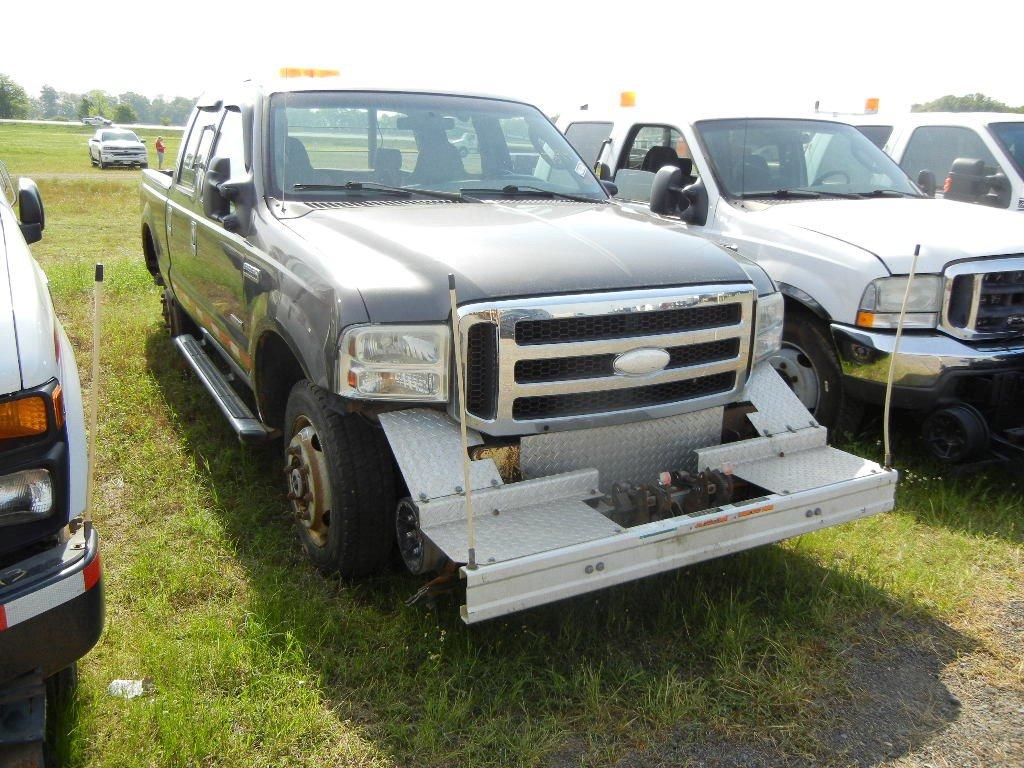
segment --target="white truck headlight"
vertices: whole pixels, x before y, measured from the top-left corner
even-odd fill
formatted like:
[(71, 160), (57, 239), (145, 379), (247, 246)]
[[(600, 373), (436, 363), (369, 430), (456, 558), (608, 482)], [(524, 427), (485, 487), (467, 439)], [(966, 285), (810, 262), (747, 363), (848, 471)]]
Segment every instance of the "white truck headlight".
[(784, 300), (781, 293), (775, 293), (758, 297), (753, 355), (755, 364), (775, 353), (781, 348), (784, 316)]
[(360, 399), (384, 399), (410, 401), (443, 402), (448, 400), (449, 339), (450, 331), (447, 326), (411, 325), (381, 325), (377, 326), (354, 326), (345, 332), (340, 343), (339, 372), (339, 394)]
[(0, 476), (0, 526), (12, 525), (47, 518), (53, 511), (53, 487), (50, 472), (45, 469), (31, 469)]
[[(907, 285), (908, 276), (893, 276), (874, 280), (865, 289), (856, 318), (856, 325), (865, 328), (896, 328)], [(943, 287), (942, 275), (924, 274), (914, 276), (907, 301), (904, 328), (935, 328), (941, 307)]]

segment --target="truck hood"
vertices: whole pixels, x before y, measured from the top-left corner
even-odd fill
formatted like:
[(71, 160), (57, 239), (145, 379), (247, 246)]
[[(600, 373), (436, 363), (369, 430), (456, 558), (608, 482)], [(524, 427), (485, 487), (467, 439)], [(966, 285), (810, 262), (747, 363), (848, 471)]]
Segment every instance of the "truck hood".
[(5, 240), (5, 228), (9, 220), (4, 211), (0, 213), (0, 395), (8, 394), (21, 389), (21, 376), (12, 297), (7, 255), (7, 244)]
[(915, 246), (921, 244), (918, 272), (940, 272), (952, 261), (978, 257), (1024, 253), (1024, 229), (1020, 225), (1019, 218), (1004, 211), (971, 204), (934, 199), (896, 198), (862, 200), (817, 200), (794, 203), (771, 204), (753, 216), (761, 225), (788, 225), (839, 240), (873, 253), (895, 274), (909, 274)]
[(109, 149), (144, 149), (145, 145), (140, 142), (129, 141), (124, 140), (101, 141), (101, 147)]
[(321, 254), (325, 269), (335, 275), (339, 285), (358, 288), (372, 322), (391, 322), (444, 319), (449, 313), (447, 274), (455, 273), (460, 304), (506, 297), (588, 292), (707, 283), (751, 282), (743, 267), (729, 252), (703, 239), (683, 233), (676, 225), (614, 205), (554, 201), (465, 203), (399, 201), (381, 204), (377, 202), (315, 212), (284, 222)]

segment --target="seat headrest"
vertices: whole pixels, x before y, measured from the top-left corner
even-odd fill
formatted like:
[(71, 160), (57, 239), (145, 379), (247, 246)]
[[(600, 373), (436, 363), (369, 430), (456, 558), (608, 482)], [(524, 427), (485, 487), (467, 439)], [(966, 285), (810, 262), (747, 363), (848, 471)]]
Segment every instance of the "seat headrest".
[(650, 148), (645, 155), (641, 166), (641, 170), (657, 173), (656, 172), (666, 165), (678, 165), (679, 158), (675, 150), (670, 147), (657, 145)]
[(285, 159), (290, 170), (303, 171), (313, 170), (311, 164), (308, 153), (304, 144), (297, 137), (289, 137), (286, 142), (285, 153)]
[(375, 154), (374, 169), (378, 171), (400, 171), (402, 167), (403, 158), (400, 150), (392, 148), (378, 148)]

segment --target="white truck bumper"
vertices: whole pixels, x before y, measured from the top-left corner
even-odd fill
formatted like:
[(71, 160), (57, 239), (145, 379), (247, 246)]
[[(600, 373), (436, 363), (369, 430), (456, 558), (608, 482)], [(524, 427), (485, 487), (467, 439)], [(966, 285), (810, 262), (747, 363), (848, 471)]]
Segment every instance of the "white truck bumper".
[[(466, 602), (461, 611), (464, 622), (473, 623), (893, 509), (897, 472), (826, 445), (826, 430), (818, 425), (778, 375), (766, 364), (754, 369), (742, 397), (756, 408), (747, 417), (760, 436), (721, 445), (722, 407), (629, 424), (523, 437), (519, 444), (519, 468), (526, 480), (504, 484), (491, 457), (471, 461), (474, 566), (459, 569), (466, 586)], [(460, 439), (456, 423), (437, 410), (415, 409), (381, 414), (381, 421), (417, 510), (419, 530), (426, 544), (457, 564), (468, 564), (470, 545)], [(653, 484), (662, 470), (724, 470), (754, 489), (757, 497), (682, 516), (624, 528), (611, 518), (607, 495), (616, 482)]]

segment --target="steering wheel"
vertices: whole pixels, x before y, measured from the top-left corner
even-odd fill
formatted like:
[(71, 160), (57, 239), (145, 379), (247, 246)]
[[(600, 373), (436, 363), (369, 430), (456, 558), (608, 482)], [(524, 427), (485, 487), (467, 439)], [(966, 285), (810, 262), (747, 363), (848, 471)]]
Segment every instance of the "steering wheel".
[(849, 185), (851, 181), (849, 174), (845, 171), (841, 170), (830, 170), (832, 171), (827, 171), (819, 175), (813, 182), (811, 186), (813, 187), (823, 183), (827, 179), (842, 176), (844, 180), (840, 183)]

